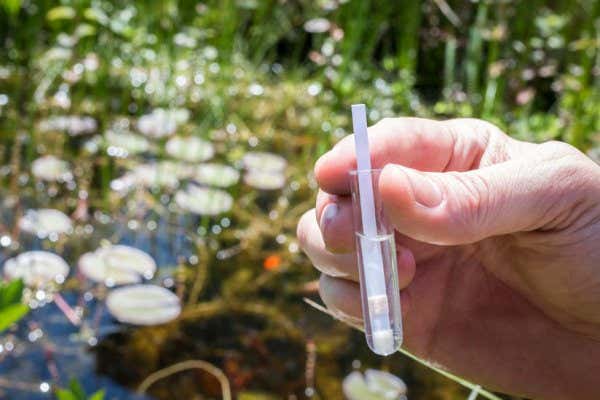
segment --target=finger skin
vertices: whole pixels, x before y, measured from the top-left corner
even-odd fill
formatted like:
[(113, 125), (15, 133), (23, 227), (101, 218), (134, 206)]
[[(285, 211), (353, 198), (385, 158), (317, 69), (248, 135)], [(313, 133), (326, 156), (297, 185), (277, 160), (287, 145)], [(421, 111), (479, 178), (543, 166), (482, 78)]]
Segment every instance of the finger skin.
[[(322, 216), (318, 220), (319, 227), (328, 250), (334, 253), (345, 253), (353, 251), (355, 246), (355, 235), (353, 225), (353, 212), (351, 200), (348, 196), (335, 196), (335, 201), (329, 201), (321, 203), (317, 202), (317, 214)], [(330, 215), (329, 211), (334, 211), (334, 215)], [(326, 208), (328, 212), (323, 212)]]
[[(357, 265), (356, 253), (353, 251), (349, 253), (335, 254), (329, 251), (325, 246), (321, 234), (314, 217), (314, 209), (304, 214), (299, 223), (297, 233), (301, 247), (318, 270), (330, 276), (342, 278), (355, 281), (359, 280)], [(399, 284), (400, 288), (407, 286), (414, 277), (416, 265), (415, 259), (412, 252), (407, 248), (396, 246), (397, 254), (397, 267)]]
[[(381, 168), (389, 163), (395, 163), (423, 171), (463, 171), (471, 168), (486, 158), (486, 152), (489, 148), (494, 157), (503, 153), (506, 146), (508, 138), (492, 125), (476, 119), (459, 119), (444, 121), (438, 121), (416, 118), (396, 118), (392, 119), (384, 119), (368, 129), (372, 168)], [(350, 192), (349, 171), (356, 168), (354, 137), (351, 135), (341, 140), (332, 150), (322, 156), (315, 165), (315, 175), (320, 188), (329, 194), (346, 195)]]
[[(414, 280), (401, 293), (401, 299), (404, 339), (403, 347), (424, 360), (433, 360), (440, 366), (490, 389), (507, 392), (527, 398), (562, 399), (573, 398), (572, 393), (587, 393), (577, 398), (595, 400), (593, 393), (598, 394), (596, 377), (588, 372), (600, 369), (600, 354), (598, 342), (559, 327), (524, 299), (498, 280), (491, 280), (477, 264), (467, 260), (460, 268), (442, 258), (420, 266)], [(359, 285), (353, 282), (323, 275), (320, 281), (320, 294), (325, 304), (336, 314), (344, 315), (355, 320), (362, 317)], [(582, 387), (573, 387), (575, 381)], [(552, 357), (547, 355), (552, 348)], [(487, 290), (481, 293), (481, 287)]]
[(320, 231), (316, 221), (316, 211), (313, 209), (305, 213), (301, 218), (298, 224), (297, 231), (297, 236), (300, 246), (307, 255), (315, 267), (322, 272), (331, 276), (342, 277), (347, 277), (356, 275), (356, 258), (355, 253), (335, 254), (327, 250)]
[[(402, 260), (404, 245), (416, 265), (413, 276), (403, 282), (401, 292), (404, 329), (404, 348), (424, 359), (488, 388), (527, 398), (597, 400), (600, 396), (596, 371), (600, 371), (600, 327), (592, 322), (597, 318), (597, 243), (600, 209), (597, 205), (598, 167), (564, 143), (530, 144), (510, 139), (488, 123), (474, 120), (426, 121), (404, 118), (379, 124), (369, 130), (373, 166), (378, 169), (392, 163), (402, 170), (385, 169), (380, 177), (379, 190), (386, 212), (395, 225), (399, 255), (398, 270), (411, 263)], [(343, 279), (323, 274), (320, 290), (324, 302), (336, 313), (361, 318), (360, 290), (354, 275), (341, 258), (353, 243), (352, 234), (341, 230), (351, 220), (341, 205), (349, 192), (348, 172), (355, 167), (353, 137), (348, 137), (320, 159), (315, 167), (316, 178), (322, 190), (312, 222), (299, 231), (309, 233), (303, 246), (311, 258), (321, 260), (329, 275), (347, 271)], [(325, 216), (329, 220), (325, 230), (318, 225)]]
[[(317, 197), (317, 202), (316, 215), (322, 215), (325, 207), (333, 203), (337, 204), (339, 210), (335, 217), (325, 226), (322, 224), (319, 226), (324, 244), (329, 252), (340, 254), (353, 252), (356, 244), (355, 235), (352, 226), (352, 209), (351, 200), (346, 196), (330, 195), (321, 191)], [(445, 250), (442, 248), (418, 241), (396, 231), (395, 240), (397, 247), (410, 249), (416, 261), (420, 262), (434, 257)], [(317, 223), (323, 219), (317, 217)]]

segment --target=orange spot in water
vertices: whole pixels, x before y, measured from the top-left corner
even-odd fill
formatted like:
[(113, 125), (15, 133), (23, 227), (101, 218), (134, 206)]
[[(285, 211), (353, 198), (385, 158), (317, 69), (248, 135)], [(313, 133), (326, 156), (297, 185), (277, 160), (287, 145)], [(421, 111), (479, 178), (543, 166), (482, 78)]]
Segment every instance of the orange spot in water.
[(280, 267), (281, 263), (281, 257), (277, 255), (270, 255), (264, 259), (263, 266), (265, 270), (272, 271), (276, 270)]

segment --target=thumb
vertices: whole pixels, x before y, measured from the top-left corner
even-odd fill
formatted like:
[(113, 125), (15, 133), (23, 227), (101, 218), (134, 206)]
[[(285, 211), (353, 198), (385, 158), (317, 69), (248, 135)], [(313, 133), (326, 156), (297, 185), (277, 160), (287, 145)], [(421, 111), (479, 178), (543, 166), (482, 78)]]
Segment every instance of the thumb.
[(573, 196), (573, 176), (577, 176), (574, 170), (578, 165), (561, 166), (561, 162), (536, 163), (512, 160), (479, 169), (462, 172), (422, 172), (398, 165), (388, 164), (381, 173), (378, 186), (387, 216), (398, 231), (417, 240), (434, 244), (453, 245), (472, 243), (492, 236), (537, 229), (552, 221), (559, 219), (561, 210), (569, 209), (568, 198)]

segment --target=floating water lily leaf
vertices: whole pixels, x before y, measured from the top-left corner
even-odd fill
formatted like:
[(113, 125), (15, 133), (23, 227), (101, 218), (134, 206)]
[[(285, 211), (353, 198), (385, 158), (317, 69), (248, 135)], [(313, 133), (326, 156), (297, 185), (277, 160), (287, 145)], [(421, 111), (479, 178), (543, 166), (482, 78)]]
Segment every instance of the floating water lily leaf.
[(343, 380), (343, 390), (344, 394), (348, 400), (397, 400), (406, 399), (406, 386), (402, 380), (394, 375), (383, 371), (374, 370), (368, 369), (364, 375), (357, 371), (351, 373)]
[(185, 190), (179, 190), (175, 195), (175, 203), (181, 208), (186, 211), (201, 215), (217, 215), (221, 213), (229, 211), (233, 205), (233, 199), (231, 195), (223, 190), (201, 187), (191, 185)]
[(23, 217), (19, 220), (19, 225), (22, 230), (29, 233), (34, 234), (42, 238), (55, 234), (58, 235), (71, 233), (72, 229), (72, 223), (70, 218), (61, 211), (52, 209), (39, 209), (37, 210), (27, 210)]
[(143, 251), (129, 246), (121, 245), (114, 245), (100, 248), (93, 252), (89, 252), (82, 255), (78, 262), (78, 267), (82, 274), (91, 280), (97, 282), (104, 283), (108, 286), (128, 284), (141, 282), (142, 278), (150, 279), (154, 276), (157, 266), (154, 260), (150, 255)]
[(173, 135), (176, 131), (178, 125), (186, 122), (189, 118), (189, 110), (185, 109), (176, 109), (168, 110), (157, 108), (150, 113), (139, 118), (137, 125), (138, 130), (143, 134), (152, 138), (162, 138)]
[(174, 108), (167, 110), (167, 111), (175, 121), (178, 124), (183, 124), (187, 122), (189, 120), (190, 116), (190, 112), (188, 109), (184, 108)]
[(66, 131), (71, 136), (78, 136), (92, 133), (97, 130), (97, 123), (94, 118), (87, 116), (70, 115), (70, 116), (59, 115), (57, 116), (53, 116), (43, 120), (38, 123), (37, 127), (40, 132), (59, 132)]
[(173, 189), (179, 186), (179, 180), (187, 177), (191, 174), (192, 170), (188, 165), (173, 162), (163, 161), (163, 162), (152, 164), (143, 164), (137, 165), (129, 172), (117, 179), (111, 181), (111, 189), (124, 194), (135, 187), (152, 188), (156, 187)]
[(165, 150), (171, 157), (188, 162), (200, 162), (208, 160), (214, 156), (214, 146), (209, 142), (196, 137), (191, 136), (189, 137), (174, 137), (168, 140)]
[(109, 149), (109, 156), (110, 154), (110, 147), (122, 149), (129, 154), (138, 154), (143, 153), (149, 150), (150, 144), (147, 139), (142, 136), (126, 131), (121, 131), (109, 130), (105, 133), (104, 137), (106, 145)]
[(181, 306), (179, 298), (170, 291), (160, 286), (145, 284), (126, 286), (112, 290), (107, 296), (106, 303), (109, 311), (115, 318), (121, 322), (137, 325), (156, 325), (166, 323), (178, 317), (181, 311)]
[(47, 181), (57, 181), (64, 182), (73, 180), (73, 176), (68, 163), (65, 161), (61, 160), (54, 156), (50, 155), (38, 158), (32, 162), (32, 173), (36, 178)]
[(7, 260), (4, 265), (4, 274), (9, 279), (22, 279), (26, 285), (33, 287), (38, 287), (53, 283), (63, 283), (69, 271), (69, 267), (63, 258), (53, 253), (45, 251), (29, 251)]
[(238, 182), (240, 174), (236, 169), (228, 165), (212, 163), (208, 163), (206, 164), (202, 164), (196, 167), (192, 177), (199, 183), (206, 185), (225, 188), (235, 185)]
[(274, 190), (282, 188), (285, 184), (286, 179), (284, 174), (281, 172), (276, 172), (253, 170), (249, 170), (244, 176), (244, 182), (248, 185), (255, 188), (263, 190)]
[(281, 156), (273, 153), (263, 152), (248, 152), (243, 156), (242, 161), (244, 168), (254, 171), (263, 172), (269, 171), (274, 172), (281, 172), (287, 167), (287, 161)]

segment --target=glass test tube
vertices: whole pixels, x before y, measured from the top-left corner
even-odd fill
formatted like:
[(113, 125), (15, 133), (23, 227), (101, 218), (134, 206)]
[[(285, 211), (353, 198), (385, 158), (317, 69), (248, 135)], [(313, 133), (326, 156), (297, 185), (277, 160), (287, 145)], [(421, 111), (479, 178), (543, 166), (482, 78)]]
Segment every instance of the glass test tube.
[[(366, 338), (368, 344), (372, 351), (381, 355), (388, 355), (397, 351), (400, 347), (403, 337), (400, 297), (398, 282), (396, 250), (394, 236), (394, 231), (385, 217), (378, 189), (378, 183), (381, 170), (372, 169), (368, 170), (355, 170), (350, 172), (354, 223), (363, 315)], [(363, 226), (367, 219), (362, 217), (362, 210), (366, 209), (361, 203), (361, 192), (365, 192), (367, 188), (373, 195), (375, 214), (375, 226)], [(360, 187), (362, 185), (372, 185), (371, 188)]]

